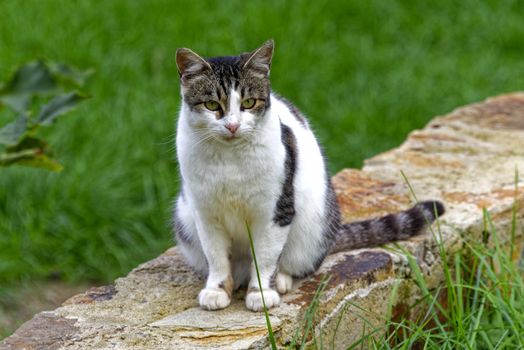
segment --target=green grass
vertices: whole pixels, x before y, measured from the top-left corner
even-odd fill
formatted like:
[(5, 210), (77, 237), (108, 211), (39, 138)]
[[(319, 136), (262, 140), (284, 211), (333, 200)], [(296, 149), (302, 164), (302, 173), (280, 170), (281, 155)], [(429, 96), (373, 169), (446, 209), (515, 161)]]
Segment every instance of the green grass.
[(485, 212), (486, 227), (485, 232), (489, 232), (489, 243), (484, 243), (474, 239), (465, 237), (465, 246), (463, 250), (452, 255), (443, 266), (445, 279), (443, 284), (435, 290), (428, 289), (423, 275), (414, 259), (410, 261), (416, 283), (422, 292), (422, 299), (415, 305), (425, 311), (413, 319), (400, 318), (388, 320), (384, 328), (376, 331), (380, 333), (387, 329), (384, 335), (379, 337), (365, 336), (350, 348), (357, 349), (362, 346), (367, 349), (437, 349), (441, 350), (512, 349), (524, 349), (524, 270), (510, 258), (514, 246), (513, 241), (504, 245), (500, 241), (499, 234), (493, 227), (489, 215)]
[[(5, 0), (0, 2), (0, 80), (5, 80), (17, 64), (37, 58), (45, 58), (97, 70), (89, 87), (93, 98), (45, 132), (65, 169), (60, 175), (24, 168), (11, 168), (0, 172), (0, 287), (11, 286), (22, 280), (58, 276), (68, 281), (89, 280), (108, 281), (127, 272), (138, 263), (157, 255), (173, 243), (168, 221), (171, 203), (179, 184), (172, 143), (176, 116), (180, 103), (174, 54), (176, 47), (187, 46), (204, 55), (232, 54), (255, 48), (271, 36), (276, 42), (276, 53), (272, 68), (273, 88), (296, 103), (309, 117), (331, 161), (331, 170), (360, 166), (365, 158), (398, 145), (412, 129), (422, 127), (432, 116), (444, 113), (458, 106), (504, 92), (523, 89), (524, 79), (521, 50), (524, 45), (522, 2), (514, 1), (335, 1), (135, 1), (120, 0), (100, 1)], [(0, 110), (0, 125), (12, 117)]]
[[(522, 237), (523, 232), (517, 232), (518, 194), (519, 172), (515, 169), (515, 200), (513, 205), (510, 232), (503, 234), (497, 231), (487, 210), (483, 210), (483, 227), (481, 239), (467, 232), (462, 233), (463, 245), (462, 249), (450, 254), (445, 249), (438, 218), (435, 229), (430, 230), (437, 245), (443, 274), (443, 282), (433, 290), (428, 287), (425, 277), (416, 260), (411, 254), (407, 254), (414, 281), (423, 295), (410, 311), (393, 319), (390, 312), (384, 328), (374, 330), (373, 334), (365, 335), (349, 349), (365, 346), (370, 349), (433, 349), (437, 350), (516, 349), (524, 349), (524, 270), (520, 260), (523, 252), (517, 252), (517, 236)], [(412, 194), (416, 198), (408, 179), (402, 174)], [(376, 338), (376, 332), (383, 334)]]

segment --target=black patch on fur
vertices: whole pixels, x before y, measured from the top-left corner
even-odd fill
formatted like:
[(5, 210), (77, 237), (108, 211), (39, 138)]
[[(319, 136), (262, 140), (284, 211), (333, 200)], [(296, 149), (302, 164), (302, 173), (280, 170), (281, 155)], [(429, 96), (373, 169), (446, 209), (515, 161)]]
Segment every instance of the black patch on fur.
[(281, 139), (286, 151), (285, 168), (285, 179), (282, 188), (282, 192), (276, 204), (275, 214), (272, 220), (281, 227), (289, 225), (292, 221), (295, 214), (294, 199), (294, 180), (297, 164), (297, 148), (295, 136), (289, 127), (281, 123)]
[(308, 128), (308, 124), (305, 117), (301, 112), (295, 105), (285, 98), (279, 95), (273, 94), (277, 99), (284, 103), (293, 115), (298, 122), (305, 128), (307, 129)]

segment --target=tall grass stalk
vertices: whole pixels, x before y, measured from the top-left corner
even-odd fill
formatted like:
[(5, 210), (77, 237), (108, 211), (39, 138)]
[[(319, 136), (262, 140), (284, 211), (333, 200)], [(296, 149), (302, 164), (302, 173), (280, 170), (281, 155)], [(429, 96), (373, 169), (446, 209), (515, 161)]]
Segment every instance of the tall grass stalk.
[(261, 283), (260, 275), (258, 267), (252, 234), (249, 226), (246, 221), (246, 227), (248, 234), (252, 256), (255, 267), (258, 283), (262, 299), (266, 324), (268, 331), (268, 335), (272, 350), (278, 350), (276, 343), (269, 316), (264, 297), (262, 284)]

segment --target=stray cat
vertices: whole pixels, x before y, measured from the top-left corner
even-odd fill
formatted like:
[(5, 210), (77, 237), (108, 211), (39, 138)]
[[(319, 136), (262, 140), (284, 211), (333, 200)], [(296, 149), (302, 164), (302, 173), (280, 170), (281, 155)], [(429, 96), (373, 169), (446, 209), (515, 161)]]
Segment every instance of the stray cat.
[(422, 232), (426, 225), (444, 212), (444, 206), (438, 201), (420, 202), (409, 210), (374, 219), (342, 225), (335, 195), (320, 147), (304, 115), (289, 102), (271, 91), (269, 77), (274, 44), (270, 39), (255, 51), (231, 57), (202, 58), (191, 50), (183, 48), (177, 50), (176, 61), (180, 78), (183, 101), (177, 127), (176, 146), (182, 181), (182, 188), (175, 205), (174, 224), (178, 244), (190, 265), (207, 275), (207, 281), (198, 298), (202, 308), (209, 310), (223, 309), (230, 304), (232, 291), (242, 285), (248, 286), (245, 302), (248, 309), (258, 311), (264, 309), (254, 266), (251, 257), (247, 226), (252, 233), (266, 307), (273, 307), (279, 304), (281, 295), (292, 289), (293, 278), (301, 278), (313, 273), (330, 252), (380, 245), (392, 241), (406, 239)]

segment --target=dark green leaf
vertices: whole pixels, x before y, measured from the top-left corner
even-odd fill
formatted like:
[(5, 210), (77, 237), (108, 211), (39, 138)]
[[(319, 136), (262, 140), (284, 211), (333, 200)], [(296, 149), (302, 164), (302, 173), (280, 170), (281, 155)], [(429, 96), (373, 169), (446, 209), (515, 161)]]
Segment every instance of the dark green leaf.
[(22, 66), (15, 72), (11, 80), (3, 90), (4, 93), (9, 94), (27, 94), (42, 92), (47, 92), (56, 89), (56, 83), (50, 71), (44, 62), (40, 61), (35, 62), (29, 63)]
[(57, 117), (69, 111), (73, 108), (82, 100), (86, 98), (86, 97), (74, 92), (63, 95), (60, 95), (53, 98), (49, 103), (42, 107), (37, 117), (37, 123), (41, 125), (48, 125), (52, 123)]
[(31, 98), (31, 94), (10, 94), (8, 95), (0, 95), (0, 105), (4, 105), (9, 107), (13, 110), (19, 113), (27, 112)]
[(9, 82), (4, 86), (0, 92), (0, 103), (9, 107), (18, 112), (24, 112), (28, 109), (32, 96), (37, 93), (43, 93), (50, 92), (56, 89), (56, 82), (46, 64), (41, 61), (29, 63), (18, 68)]
[(26, 115), (22, 114), (14, 121), (4, 126), (0, 131), (0, 144), (11, 146), (16, 145), (24, 134), (28, 131), (28, 119)]
[(83, 87), (90, 76), (94, 73), (94, 69), (90, 69), (83, 71), (80, 70), (75, 67), (63, 63), (55, 62), (49, 62), (48, 65), (50, 70), (55, 77), (63, 81), (70, 82), (74, 84), (79, 87)]
[(31, 98), (31, 94), (21, 94), (19, 95), (0, 95), (0, 106), (7, 106), (16, 112), (21, 113), (27, 111)]
[(62, 166), (57, 161), (51, 158), (52, 154), (50, 151), (46, 142), (35, 137), (30, 136), (26, 136), (17, 145), (7, 148), (5, 153), (0, 153), (0, 166), (21, 165), (42, 168), (54, 171), (62, 171)]

